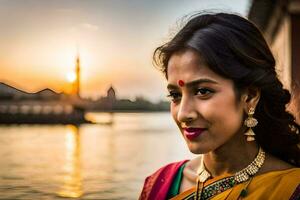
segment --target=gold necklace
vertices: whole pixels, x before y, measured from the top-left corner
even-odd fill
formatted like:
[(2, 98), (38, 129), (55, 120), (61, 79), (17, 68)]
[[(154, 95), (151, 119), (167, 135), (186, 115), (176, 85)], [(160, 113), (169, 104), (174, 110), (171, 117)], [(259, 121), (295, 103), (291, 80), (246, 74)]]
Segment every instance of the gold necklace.
[[(265, 154), (264, 150), (260, 147), (257, 155), (255, 158), (248, 166), (241, 170), (237, 172), (232, 176), (231, 182), (234, 183), (229, 185), (233, 185), (247, 181), (251, 177), (255, 175), (259, 170), (263, 164), (265, 160)], [(206, 170), (204, 165), (203, 158), (202, 161), (198, 170), (197, 171), (198, 176), (197, 179), (196, 192), (194, 200), (199, 200), (201, 199), (202, 191), (204, 187), (204, 182), (210, 178), (211, 177), (212, 177), (210, 173)], [(224, 180), (228, 182), (229, 179)]]

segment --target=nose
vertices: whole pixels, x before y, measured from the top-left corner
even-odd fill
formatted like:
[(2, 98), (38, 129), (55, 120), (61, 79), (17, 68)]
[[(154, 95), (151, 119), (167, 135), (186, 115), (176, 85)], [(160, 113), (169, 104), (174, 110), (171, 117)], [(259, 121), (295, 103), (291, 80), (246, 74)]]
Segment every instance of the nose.
[(194, 100), (191, 98), (185, 97), (183, 96), (180, 102), (179, 107), (177, 114), (177, 120), (180, 122), (185, 123), (190, 122), (196, 119), (197, 117), (197, 111), (196, 109)]

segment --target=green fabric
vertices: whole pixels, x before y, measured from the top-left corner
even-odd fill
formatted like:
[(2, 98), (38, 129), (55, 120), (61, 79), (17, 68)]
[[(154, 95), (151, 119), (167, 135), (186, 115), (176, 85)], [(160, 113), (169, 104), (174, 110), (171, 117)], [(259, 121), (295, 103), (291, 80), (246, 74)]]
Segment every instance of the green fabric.
[(168, 192), (167, 198), (169, 199), (179, 194), (180, 187), (183, 175), (183, 171), (186, 164), (186, 163), (182, 165), (179, 169), (176, 175), (170, 188)]

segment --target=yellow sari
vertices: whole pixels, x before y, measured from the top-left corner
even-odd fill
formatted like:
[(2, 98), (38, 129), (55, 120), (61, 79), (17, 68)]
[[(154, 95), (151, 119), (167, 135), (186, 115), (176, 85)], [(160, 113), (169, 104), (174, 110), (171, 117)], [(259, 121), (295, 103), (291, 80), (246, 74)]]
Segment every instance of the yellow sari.
[[(247, 200), (251, 200), (255, 199), (264, 200), (270, 199), (275, 200), (279, 200), (300, 199), (300, 168), (293, 168), (291, 169), (278, 171), (274, 171), (259, 175), (255, 176), (251, 179), (243, 183), (238, 184), (229, 189), (228, 189), (209, 198), (211, 200), (225, 200), (223, 199), (232, 200), (242, 199)], [(193, 200), (195, 193), (195, 187), (194, 187), (172, 198), (171, 200)], [(222, 177), (217, 177), (213, 179), (208, 180), (204, 185), (204, 189), (207, 188), (215, 182), (225, 178), (224, 176)], [(246, 189), (246, 195), (241, 196), (241, 192)]]

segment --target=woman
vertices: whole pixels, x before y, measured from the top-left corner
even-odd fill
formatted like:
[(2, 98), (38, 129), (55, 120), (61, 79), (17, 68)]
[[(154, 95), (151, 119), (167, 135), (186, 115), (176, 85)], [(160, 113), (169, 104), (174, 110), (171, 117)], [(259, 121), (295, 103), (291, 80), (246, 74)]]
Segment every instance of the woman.
[(216, 14), (199, 14), (192, 17), (189, 21), (175, 36), (171, 41), (157, 48), (154, 54), (154, 59), (165, 75), (168, 82), (168, 89), (171, 100), (171, 113), (181, 132), (190, 151), (195, 154), (202, 155), (193, 159), (170, 164), (160, 169), (146, 179), (140, 199), (264, 199), (300, 199), (300, 161), (299, 138), (299, 126), (292, 115), (286, 111), (286, 106), (290, 101), (290, 93), (284, 89), (275, 72), (275, 60), (267, 44), (259, 30), (249, 21), (239, 16), (232, 14), (218, 13)]

